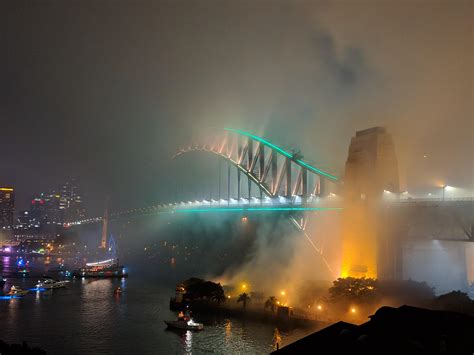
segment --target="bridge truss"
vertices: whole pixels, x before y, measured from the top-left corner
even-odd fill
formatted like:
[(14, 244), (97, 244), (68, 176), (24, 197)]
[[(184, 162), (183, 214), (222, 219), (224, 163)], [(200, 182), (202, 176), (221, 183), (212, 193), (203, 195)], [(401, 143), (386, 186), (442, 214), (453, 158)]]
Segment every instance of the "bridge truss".
[[(325, 182), (335, 183), (339, 179), (334, 175), (322, 170), (304, 161), (301, 153), (289, 152), (263, 138), (244, 131), (226, 128), (222, 134), (218, 134), (208, 143), (191, 145), (181, 149), (172, 158), (176, 158), (187, 153), (196, 151), (212, 153), (223, 159), (228, 163), (227, 176), (227, 200), (231, 201), (231, 168), (236, 167), (237, 191), (237, 200), (243, 199), (242, 182), (242, 176), (247, 177), (247, 191), (246, 198), (251, 199), (252, 183), (258, 188), (261, 200), (265, 196), (271, 198), (276, 198), (282, 196), (288, 198), (299, 196), (305, 200), (311, 196), (321, 196), (325, 193), (324, 188)], [(219, 199), (221, 194), (220, 190)]]

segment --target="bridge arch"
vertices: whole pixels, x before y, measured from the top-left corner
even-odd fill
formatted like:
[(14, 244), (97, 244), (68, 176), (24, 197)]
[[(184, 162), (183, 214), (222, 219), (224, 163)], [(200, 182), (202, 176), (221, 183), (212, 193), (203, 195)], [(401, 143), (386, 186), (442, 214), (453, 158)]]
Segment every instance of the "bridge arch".
[[(189, 146), (178, 151), (173, 157), (174, 158), (189, 152), (198, 151), (208, 152), (219, 156), (237, 169), (238, 191), (237, 199), (241, 198), (240, 188), (241, 174), (247, 177), (248, 181), (249, 199), (252, 183), (260, 189), (260, 197), (265, 195), (271, 198), (275, 198), (281, 195), (280, 190), (284, 183), (284, 197), (300, 196), (305, 197), (312, 195), (321, 195), (323, 191), (323, 181), (337, 182), (338, 178), (334, 175), (320, 169), (304, 161), (299, 153), (290, 152), (263, 138), (248, 132), (225, 127), (222, 135), (214, 138), (211, 143)], [(316, 177), (314, 187), (309, 192), (308, 179), (309, 173)], [(296, 176), (292, 173), (295, 169), (299, 171)], [(228, 198), (230, 198), (230, 192), (228, 187)]]

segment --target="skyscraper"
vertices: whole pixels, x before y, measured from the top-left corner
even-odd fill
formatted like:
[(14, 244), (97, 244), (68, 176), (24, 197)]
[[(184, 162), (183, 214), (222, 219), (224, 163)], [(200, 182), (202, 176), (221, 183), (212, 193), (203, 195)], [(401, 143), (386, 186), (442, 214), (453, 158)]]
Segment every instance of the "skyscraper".
[(82, 194), (78, 186), (76, 179), (72, 178), (63, 184), (60, 189), (59, 207), (63, 212), (64, 222), (68, 222), (77, 220), (85, 218), (85, 210), (83, 202)]
[(0, 187), (0, 228), (7, 229), (13, 228), (14, 206), (15, 199), (14, 196), (14, 189), (11, 187)]

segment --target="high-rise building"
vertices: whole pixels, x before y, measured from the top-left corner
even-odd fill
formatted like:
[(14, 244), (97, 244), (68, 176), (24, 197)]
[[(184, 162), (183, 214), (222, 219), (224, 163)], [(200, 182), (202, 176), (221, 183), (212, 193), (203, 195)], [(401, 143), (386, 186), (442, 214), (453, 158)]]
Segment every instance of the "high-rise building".
[(13, 228), (14, 206), (15, 205), (14, 190), (12, 187), (0, 187), (0, 228), (4, 229), (8, 229)]
[(60, 195), (54, 192), (48, 193), (41, 193), (39, 197), (32, 199), (28, 216), (30, 220), (30, 225), (38, 227), (40, 225), (58, 225), (62, 224), (62, 211), (60, 208)]
[(82, 194), (78, 186), (76, 179), (72, 178), (61, 186), (60, 190), (59, 207), (63, 212), (64, 217), (64, 221), (67, 222), (78, 220), (85, 218), (85, 210), (83, 202)]

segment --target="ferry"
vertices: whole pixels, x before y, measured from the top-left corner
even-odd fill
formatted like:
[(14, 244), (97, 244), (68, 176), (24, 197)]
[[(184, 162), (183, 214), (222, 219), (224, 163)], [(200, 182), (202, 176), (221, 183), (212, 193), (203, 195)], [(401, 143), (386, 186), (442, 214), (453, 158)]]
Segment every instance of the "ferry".
[(118, 259), (111, 258), (106, 260), (88, 263), (83, 267), (73, 272), (73, 277), (86, 278), (123, 278), (128, 277), (128, 273), (125, 267), (120, 265)]

